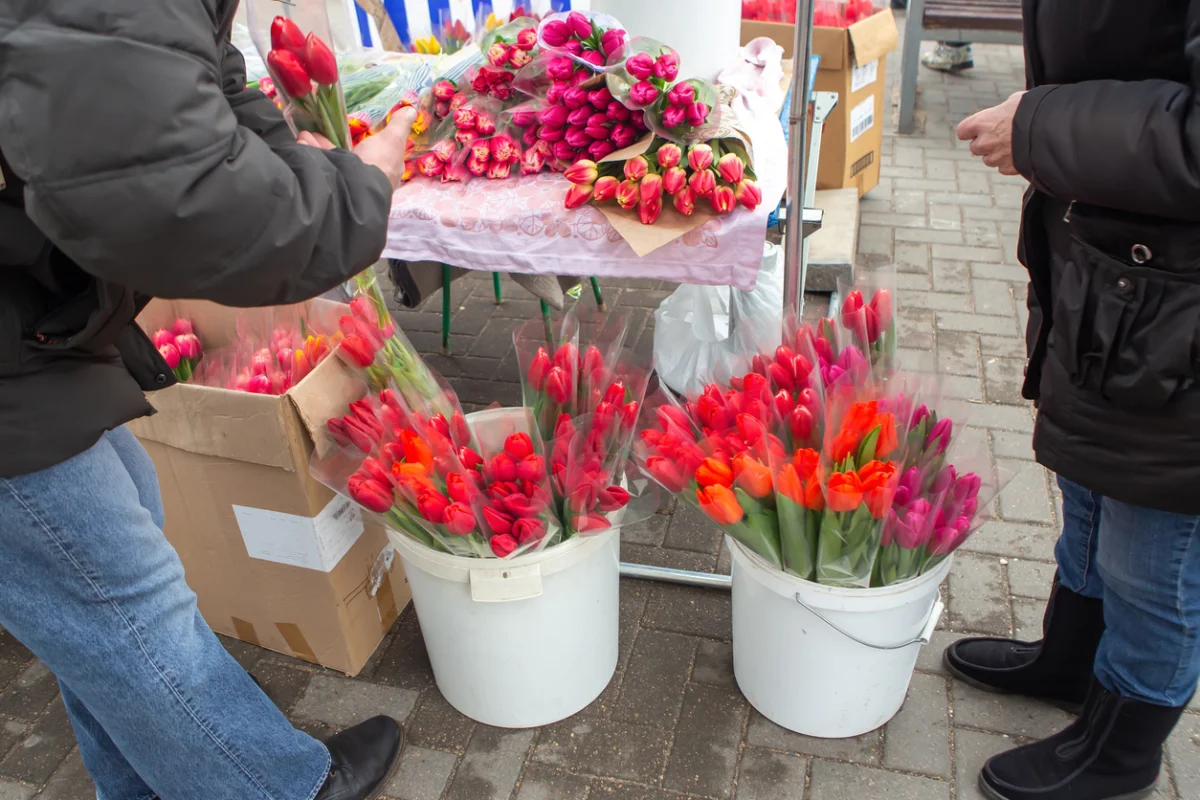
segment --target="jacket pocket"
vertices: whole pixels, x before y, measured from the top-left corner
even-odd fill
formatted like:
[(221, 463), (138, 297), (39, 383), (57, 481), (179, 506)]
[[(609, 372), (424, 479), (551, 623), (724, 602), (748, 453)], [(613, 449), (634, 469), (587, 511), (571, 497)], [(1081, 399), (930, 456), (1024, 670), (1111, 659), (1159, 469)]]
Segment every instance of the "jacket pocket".
[(100, 281), (93, 281), (86, 289), (63, 303), (37, 321), (30, 330), (26, 340), (27, 345), (34, 350), (52, 353), (75, 351), (91, 354), (98, 353), (113, 346), (123, 330), (135, 319), (136, 311), (133, 292), (118, 286)]
[(1179, 392), (1192, 387), (1197, 375), (1197, 335), (1200, 328), (1200, 264), (1158, 263), (1149, 247), (1131, 251), (1129, 260), (1117, 258), (1074, 234), (1054, 292), (1052, 341), (1055, 357), (1061, 360), (1075, 386), (1096, 392), (1118, 407), (1134, 410), (1161, 409)]

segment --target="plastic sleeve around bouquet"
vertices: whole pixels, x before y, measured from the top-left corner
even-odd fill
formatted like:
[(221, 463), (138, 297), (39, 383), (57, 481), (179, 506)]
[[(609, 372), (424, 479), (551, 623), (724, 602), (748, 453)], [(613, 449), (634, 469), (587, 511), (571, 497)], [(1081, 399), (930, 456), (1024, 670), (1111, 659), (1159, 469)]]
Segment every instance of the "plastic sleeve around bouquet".
[(762, 435), (752, 445), (746, 442), (747, 435), (766, 434), (766, 424), (744, 413), (737, 417), (740, 428), (736, 434), (703, 433), (691, 416), (668, 394), (660, 390), (647, 400), (642, 429), (634, 449), (638, 466), (665, 489), (697, 508), (725, 532), (761, 556), (778, 569), (782, 569), (778, 518), (775, 506), (767, 453), (761, 451), (773, 444), (768, 436)]
[(284, 100), (285, 117), (296, 131), (309, 131), (323, 135), (336, 146), (350, 150), (351, 139), (337, 61), (331, 46), (332, 37), (325, 0), (295, 0), (285, 5), (269, 0), (247, 0), (245, 4), (251, 36), (270, 73), (280, 97)]
[[(485, 177), (489, 179), (506, 179), (521, 170), (523, 152), (520, 129), (501, 113), (498, 121), (480, 120), (478, 129), (492, 131), (489, 135), (479, 135), (457, 152), (454, 158), (447, 166), (450, 171), (463, 173), (463, 179), (470, 177)], [(480, 110), (480, 114), (497, 112)]]
[(381, 63), (357, 71), (342, 75), (342, 88), (347, 110), (352, 113), (366, 104), (399, 79), (401, 71), (399, 65), (392, 63)]
[(531, 411), (533, 429), (542, 442), (553, 440), (559, 417), (564, 414), (575, 415), (580, 366), (578, 324), (570, 317), (552, 316), (527, 320), (513, 331), (513, 343), (517, 356), (523, 396), (523, 405)]
[[(920, 568), (920, 575), (930, 571), (956, 550), (992, 516), (992, 505), (998, 495), (1016, 476), (1012, 470), (999, 465), (992, 466), (985, 446), (965, 447), (961, 443), (951, 454), (954, 464), (942, 467), (931, 483), (927, 493), (933, 496), (942, 495), (943, 501), (936, 515), (937, 523), (925, 546), (925, 557)], [(1029, 465), (1028, 469), (1042, 471), (1038, 465)]]
[(480, 48), (484, 55), (486, 64), (491, 68), (507, 70), (511, 75), (530, 64), (538, 53), (538, 21), (528, 17), (521, 17), (487, 32), (480, 42)]

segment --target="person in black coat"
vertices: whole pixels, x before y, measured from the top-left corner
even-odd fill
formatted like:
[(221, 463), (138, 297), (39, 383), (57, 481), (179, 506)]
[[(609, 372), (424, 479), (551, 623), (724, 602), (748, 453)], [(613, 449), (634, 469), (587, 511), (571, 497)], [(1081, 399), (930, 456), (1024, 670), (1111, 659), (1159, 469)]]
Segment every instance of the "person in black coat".
[(1164, 742), (1179, 720), (1200, 679), (1200, 389), (1195, 386), (1200, 370), (1200, 0), (1092, 0), (1024, 0), (1027, 89), (961, 122), (957, 133), (988, 166), (1029, 179), (1018, 254), (1030, 275), (1027, 373), (1024, 394), (1038, 405), (1033, 445), (1038, 461), (1057, 474), (1063, 495), (1063, 530), (1056, 547), (1058, 569), (1039, 642), (969, 638), (947, 648), (945, 662), (953, 675), (981, 689), (1040, 698), (1080, 713), (1076, 723), (1048, 739), (999, 755), (985, 765), (979, 781), (991, 800), (1097, 800), (1149, 795), (1161, 769)]

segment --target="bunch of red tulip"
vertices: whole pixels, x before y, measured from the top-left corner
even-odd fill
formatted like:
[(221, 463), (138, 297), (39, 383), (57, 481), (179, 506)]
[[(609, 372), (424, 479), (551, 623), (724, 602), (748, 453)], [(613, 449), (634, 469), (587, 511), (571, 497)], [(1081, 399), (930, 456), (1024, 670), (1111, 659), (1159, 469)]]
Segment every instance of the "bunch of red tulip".
[(523, 27), (512, 36), (508, 37), (504, 28), (488, 38), (485, 54), (487, 61), (492, 67), (518, 69), (522, 68), (531, 62), (538, 43), (538, 32), (535, 26)]
[(278, 15), (272, 22), (270, 32), (271, 48), (266, 57), (266, 63), (274, 79), (275, 87), (292, 105), (296, 122), (323, 135), (336, 146), (349, 149), (351, 145), (346, 111), (341, 91), (336, 57), (326, 43), (313, 33), (305, 35), (293, 21)]
[(578, 11), (573, 11), (566, 14), (552, 15), (542, 22), (539, 35), (541, 43), (548, 49), (561, 51), (596, 67), (603, 67), (609, 59), (620, 52), (626, 43), (627, 33), (620, 28), (604, 29), (588, 15)]
[(814, 26), (846, 28), (871, 16), (877, 11), (872, 0), (819, 0), (814, 13)]
[(691, 146), (684, 160), (683, 150), (673, 142), (658, 140), (647, 155), (638, 156), (621, 163), (598, 164), (590, 160), (580, 160), (565, 172), (572, 185), (565, 202), (567, 208), (576, 208), (592, 200), (603, 202), (614, 200), (625, 209), (637, 209), (642, 224), (653, 224), (661, 215), (665, 197), (670, 197), (676, 210), (688, 217), (694, 212), (698, 198), (706, 198), (715, 212), (722, 214), (731, 213), (739, 204), (752, 211), (762, 202), (762, 193), (744, 159), (736, 152), (727, 152), (714, 162), (714, 148), (720, 148), (719, 142)]
[(172, 329), (160, 329), (153, 334), (152, 341), (178, 381), (185, 382), (191, 379), (203, 354), (203, 350), (199, 338), (195, 335), (191, 321), (186, 318), (175, 319)]
[(742, 0), (742, 18), (746, 20), (779, 22), (783, 23), (794, 24), (796, 20), (796, 3), (785, 0)]

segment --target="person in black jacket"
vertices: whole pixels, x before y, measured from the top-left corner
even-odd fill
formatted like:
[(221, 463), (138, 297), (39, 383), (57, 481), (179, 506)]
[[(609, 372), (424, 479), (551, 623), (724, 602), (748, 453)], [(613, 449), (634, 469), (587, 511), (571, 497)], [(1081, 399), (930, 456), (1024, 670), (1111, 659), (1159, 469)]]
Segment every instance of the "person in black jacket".
[(404, 733), (396, 721), (380, 716), (321, 742), (294, 728), (229, 655), (200, 616), (178, 557), (162, 535), (162, 506), (153, 464), (123, 423), (152, 412), (143, 392), (173, 383), (166, 363), (133, 320), (151, 297), (206, 299), (237, 307), (294, 303), (319, 295), (374, 264), (382, 251), (392, 193), (399, 181), (413, 114), (400, 111), (386, 129), (348, 153), (305, 133), (297, 143), (277, 108), (260, 92), (247, 90), (243, 60), (228, 40), (237, 0), (147, 3), (142, 0), (19, 0), (0, 4), (0, 624), (30, 648), (57, 676), (83, 759), (101, 798), (196, 800), (361, 800), (378, 795), (398, 759)]
[(1038, 697), (1079, 712), (1079, 720), (1058, 735), (992, 758), (981, 772), (981, 788), (992, 800), (1095, 800), (1149, 795), (1160, 772), (1164, 742), (1179, 720), (1200, 679), (1200, 359), (1200, 0), (1092, 0), (1024, 0), (1024, 27), (1028, 90), (962, 121), (957, 133), (988, 166), (1029, 179), (1018, 253), (1030, 276), (1026, 395), (1038, 409), (1033, 444), (1038, 461), (1057, 474), (1063, 495), (1063, 530), (1056, 547), (1058, 569), (1039, 642), (968, 638), (947, 648), (945, 662), (955, 676), (982, 689)]

